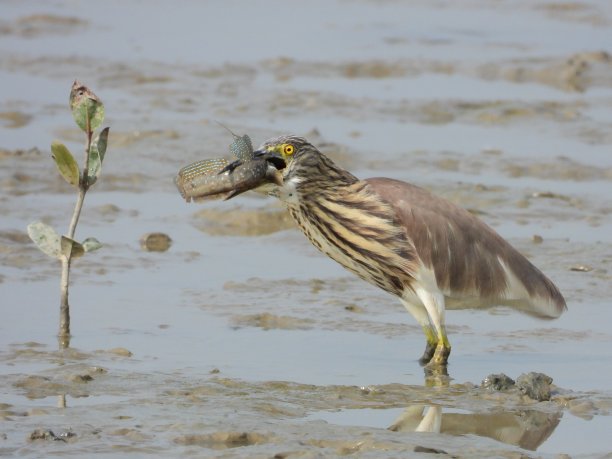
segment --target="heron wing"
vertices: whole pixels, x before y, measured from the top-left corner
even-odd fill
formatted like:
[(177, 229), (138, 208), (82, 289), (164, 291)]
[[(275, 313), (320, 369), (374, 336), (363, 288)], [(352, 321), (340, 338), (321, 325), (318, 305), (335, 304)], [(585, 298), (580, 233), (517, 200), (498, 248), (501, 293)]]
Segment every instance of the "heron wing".
[(490, 227), (468, 211), (415, 185), (389, 178), (372, 178), (367, 180), (370, 190), (395, 209), (398, 223), (404, 227), (408, 236), (412, 241), (417, 253), (423, 264), (434, 272), (438, 287), (446, 296), (459, 298), (476, 297), (492, 304), (510, 304), (534, 315), (549, 317), (558, 317), (566, 307), (565, 301), (556, 286), (537, 268)]

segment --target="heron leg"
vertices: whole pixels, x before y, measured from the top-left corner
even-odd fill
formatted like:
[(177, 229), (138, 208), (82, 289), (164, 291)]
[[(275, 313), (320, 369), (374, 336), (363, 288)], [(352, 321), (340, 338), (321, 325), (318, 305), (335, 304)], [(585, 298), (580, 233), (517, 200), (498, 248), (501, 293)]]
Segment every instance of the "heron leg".
[(439, 344), (436, 348), (433, 356), (429, 363), (436, 365), (447, 365), (448, 361), (448, 356), (449, 358), (451, 352), (451, 348), (450, 344), (447, 338), (445, 338), (446, 344)]
[(423, 330), (426, 336), (426, 347), (420, 359), (419, 357), (419, 362), (421, 365), (425, 365), (429, 363), (433, 357), (438, 344), (437, 337), (434, 328), (429, 325), (423, 326)]
[(443, 295), (439, 292), (432, 292), (418, 287), (415, 292), (421, 301), (428, 315), (430, 322), (435, 330), (436, 338), (436, 346), (432, 356), (429, 362), (430, 365), (446, 365), (451, 351), (451, 348), (446, 331), (445, 324), (445, 307)]
[(433, 357), (438, 344), (438, 336), (434, 327), (431, 322), (427, 311), (422, 304), (419, 304), (415, 301), (409, 301), (404, 299), (400, 299), (410, 314), (415, 318), (422, 328), (426, 338), (426, 347), (423, 354), (419, 360), (420, 365), (426, 365)]

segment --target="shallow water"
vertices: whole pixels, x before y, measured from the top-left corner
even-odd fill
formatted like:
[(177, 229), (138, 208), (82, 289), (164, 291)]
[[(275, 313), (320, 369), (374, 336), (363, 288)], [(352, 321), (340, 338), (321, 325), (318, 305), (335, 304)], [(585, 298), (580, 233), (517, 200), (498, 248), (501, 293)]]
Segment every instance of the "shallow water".
[[(0, 23), (0, 362), (0, 454), (25, 457), (78, 456), (367, 457), (426, 457), (441, 451), (457, 457), (610, 457), (608, 434), (612, 427), (612, 336), (610, 332), (612, 151), (612, 5), (604, 1), (572, 3), (530, 2), (317, 2), (298, 7), (284, 2), (185, 2), (170, 10), (165, 2), (105, 2), (103, 7), (60, 0), (55, 2), (3, 1)], [(302, 134), (358, 176), (389, 176), (415, 182), (475, 212), (533, 260), (563, 291), (570, 309), (557, 321), (539, 321), (506, 309), (449, 311), (447, 318), (453, 351), (447, 377), (425, 374), (416, 361), (424, 344), (421, 330), (395, 299), (367, 285), (318, 253), (291, 224), (275, 201), (248, 194), (230, 201), (185, 205), (171, 182), (179, 168), (195, 160), (226, 154), (231, 137), (215, 120), (258, 142), (285, 132)], [(71, 349), (58, 352), (56, 339), (59, 268), (30, 244), (24, 227), (39, 218), (61, 230), (68, 224), (74, 198), (47, 156), (51, 139), (63, 139), (78, 158), (83, 138), (72, 122), (66, 101), (75, 77), (89, 85), (105, 103), (111, 140), (101, 179), (87, 196), (77, 238), (96, 236), (105, 246), (73, 264)], [(484, 376), (503, 372), (513, 378), (533, 370), (553, 377), (552, 401), (536, 402), (515, 392), (492, 393), (478, 387)], [(164, 253), (143, 252), (138, 239), (150, 232), (166, 232), (173, 241)], [(59, 440), (29, 440), (36, 429), (51, 430)], [(311, 37), (305, 41), (296, 15), (310, 24)]]

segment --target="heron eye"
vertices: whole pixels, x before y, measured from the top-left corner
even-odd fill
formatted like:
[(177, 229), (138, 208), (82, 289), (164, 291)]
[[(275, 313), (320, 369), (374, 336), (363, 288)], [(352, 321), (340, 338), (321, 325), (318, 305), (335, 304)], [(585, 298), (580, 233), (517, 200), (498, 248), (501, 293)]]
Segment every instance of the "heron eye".
[(290, 144), (285, 144), (283, 147), (283, 154), (288, 156), (293, 154), (295, 150), (294, 146)]

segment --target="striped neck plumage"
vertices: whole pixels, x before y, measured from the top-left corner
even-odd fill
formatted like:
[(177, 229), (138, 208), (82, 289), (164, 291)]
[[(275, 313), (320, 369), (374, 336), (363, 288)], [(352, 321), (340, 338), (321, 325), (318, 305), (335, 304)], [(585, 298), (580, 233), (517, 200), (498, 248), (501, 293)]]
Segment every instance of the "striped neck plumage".
[(289, 163), (283, 174), (284, 182), (293, 184), (298, 192), (303, 193), (308, 193), (326, 190), (344, 186), (348, 186), (358, 181), (358, 178), (349, 172), (336, 165), (331, 159), (321, 153), (314, 147), (309, 145), (308, 148), (301, 149)]

